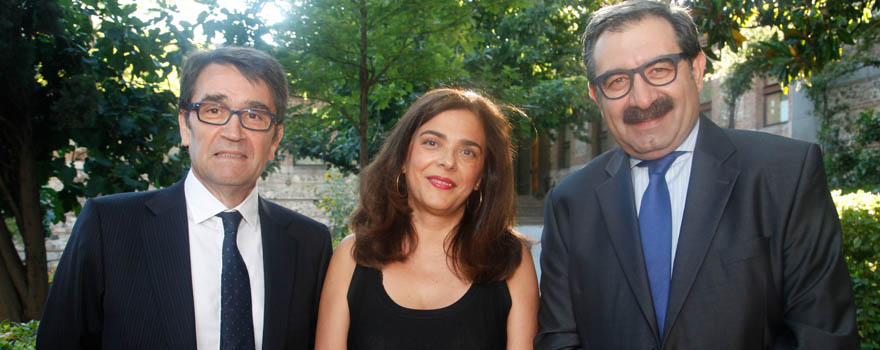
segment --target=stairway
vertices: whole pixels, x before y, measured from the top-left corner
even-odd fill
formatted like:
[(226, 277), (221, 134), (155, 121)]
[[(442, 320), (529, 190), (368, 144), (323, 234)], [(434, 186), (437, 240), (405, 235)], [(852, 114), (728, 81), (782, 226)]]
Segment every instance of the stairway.
[(543, 218), (544, 200), (536, 198), (530, 195), (519, 195), (517, 198), (517, 226), (536, 225), (543, 225)]

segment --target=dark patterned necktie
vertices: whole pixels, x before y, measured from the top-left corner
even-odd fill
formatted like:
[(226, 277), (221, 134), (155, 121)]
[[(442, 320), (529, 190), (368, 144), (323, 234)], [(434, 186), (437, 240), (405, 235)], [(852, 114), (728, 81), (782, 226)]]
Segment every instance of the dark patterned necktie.
[(640, 229), (643, 251), (650, 284), (653, 302), (661, 341), (663, 336), (666, 312), (668, 302), (671, 273), (671, 255), (672, 225), (670, 196), (665, 178), (665, 174), (673, 162), (683, 152), (673, 152), (663, 157), (653, 160), (643, 161), (637, 166), (649, 168), (649, 184), (642, 197), (638, 220)]
[(236, 243), (238, 228), (243, 216), (237, 211), (217, 213), (223, 222), (224, 236), (222, 248), (221, 301), (221, 323), (220, 350), (246, 350), (255, 349), (255, 343), (253, 323), (250, 285), (247, 269)]

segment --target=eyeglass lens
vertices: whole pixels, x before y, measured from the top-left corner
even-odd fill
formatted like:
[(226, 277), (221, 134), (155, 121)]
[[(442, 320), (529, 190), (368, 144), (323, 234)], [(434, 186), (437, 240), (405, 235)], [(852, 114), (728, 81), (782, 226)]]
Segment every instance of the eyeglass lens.
[(211, 124), (222, 125), (227, 123), (233, 112), (239, 115), (242, 125), (246, 128), (258, 130), (267, 130), (271, 125), (272, 119), (271, 114), (267, 111), (255, 109), (245, 109), (233, 111), (227, 107), (219, 104), (207, 103), (200, 103), (197, 110), (199, 119), (204, 122)]
[[(665, 57), (656, 60), (636, 69), (649, 84), (656, 86), (661, 86), (671, 83), (676, 77), (677, 61), (669, 57)], [(610, 99), (620, 98), (625, 95), (630, 91), (635, 72), (631, 71), (625, 71), (609, 75), (600, 82), (603, 93)]]

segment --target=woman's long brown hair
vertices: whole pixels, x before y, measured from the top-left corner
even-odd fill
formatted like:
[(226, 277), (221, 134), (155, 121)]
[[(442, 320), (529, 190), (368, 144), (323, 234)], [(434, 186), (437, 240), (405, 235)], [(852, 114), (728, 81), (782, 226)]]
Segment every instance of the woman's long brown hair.
[(360, 201), (351, 218), (350, 225), (357, 238), (353, 250), (353, 255), (358, 264), (378, 268), (389, 262), (404, 261), (414, 250), (418, 242), (411, 221), (412, 210), (408, 205), (405, 177), (399, 176), (406, 161), (411, 141), (418, 128), (442, 112), (449, 110), (468, 110), (478, 116), (486, 136), (486, 156), (481, 176), (480, 190), (472, 192), (465, 205), (464, 214), (449, 242), (447, 254), (456, 272), (460, 277), (476, 283), (506, 279), (511, 276), (520, 263), (523, 246), (528, 241), (512, 229), (515, 219), (515, 199), (513, 169), (513, 150), (510, 138), (511, 125), (496, 105), (486, 98), (472, 91), (455, 89), (437, 89), (428, 92), (417, 100), (399, 120), (373, 161), (361, 172), (360, 187)]

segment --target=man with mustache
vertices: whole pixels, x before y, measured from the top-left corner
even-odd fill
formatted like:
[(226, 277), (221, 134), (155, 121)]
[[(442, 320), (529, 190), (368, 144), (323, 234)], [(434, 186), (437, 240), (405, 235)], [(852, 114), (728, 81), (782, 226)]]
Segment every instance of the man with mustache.
[(723, 129), (699, 114), (699, 95), (706, 63), (693, 21), (686, 10), (660, 2), (631, 1), (604, 8), (594, 13), (583, 37), (585, 66), (590, 83), (590, 93), (620, 148), (606, 153), (565, 179), (548, 194), (542, 242), (540, 328), (534, 344), (537, 349), (743, 349), (855, 349), (859, 347), (849, 275), (841, 251), (841, 228), (826, 183), (820, 149), (815, 145), (765, 133)]
[(281, 65), (269, 55), (254, 49), (229, 47), (189, 55), (182, 68), (178, 112), (179, 130), (183, 146), (188, 147), (192, 166), (185, 178), (169, 188), (153, 191), (112, 195), (88, 200), (78, 218), (55, 275), (37, 336), (37, 349), (306, 349), (314, 346), (318, 300), (331, 253), (330, 235), (324, 225), (259, 197), (256, 184), (268, 161), (273, 158), (282, 136), (288, 83)]

